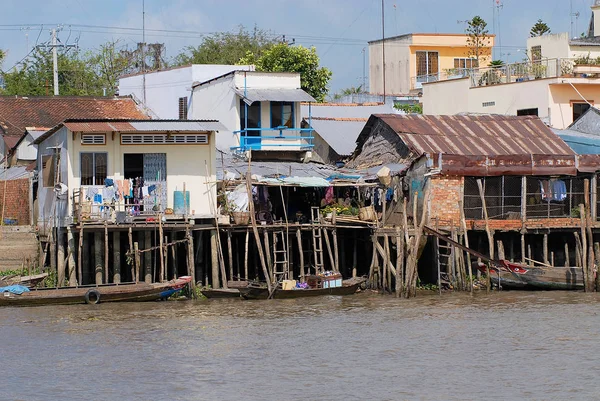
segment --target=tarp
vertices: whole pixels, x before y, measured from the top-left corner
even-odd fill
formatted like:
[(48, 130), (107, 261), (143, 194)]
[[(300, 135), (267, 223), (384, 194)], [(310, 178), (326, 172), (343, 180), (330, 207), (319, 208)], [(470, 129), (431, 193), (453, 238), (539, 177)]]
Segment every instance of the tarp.
[(10, 286), (0, 287), (0, 293), (9, 292), (14, 294), (19, 295), (25, 292), (29, 292), (30, 291), (27, 287), (20, 285), (12, 285)]

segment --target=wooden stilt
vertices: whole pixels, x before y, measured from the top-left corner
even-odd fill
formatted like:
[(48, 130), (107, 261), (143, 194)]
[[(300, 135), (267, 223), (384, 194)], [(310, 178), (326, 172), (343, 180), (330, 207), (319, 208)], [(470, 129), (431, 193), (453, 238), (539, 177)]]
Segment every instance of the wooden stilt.
[(134, 274), (135, 282), (138, 283), (139, 281), (139, 269), (141, 265), (141, 259), (139, 251), (139, 247), (138, 242), (133, 243), (134, 262), (135, 270)]
[(568, 242), (565, 241), (564, 245), (565, 261), (565, 267), (570, 267), (570, 258), (569, 247)]
[[(494, 260), (494, 241), (493, 234), (489, 227), (489, 220), (482, 181), (481, 179), (477, 179), (477, 182), (484, 215), (485, 224), (485, 228), (488, 239), (489, 251), (490, 259)], [(486, 277), (487, 284), (486, 286), (489, 293), (491, 286), (490, 276), (489, 271)]]
[(82, 285), (88, 284), (92, 282), (91, 274), (92, 268), (91, 269), (92, 259), (90, 253), (90, 249), (93, 242), (89, 240), (92, 235), (88, 235), (88, 241), (85, 240), (86, 233), (82, 232), (80, 240), (82, 245), (81, 250), (82, 259), (81, 268), (82, 269), (81, 282)]
[[(152, 270), (152, 252), (144, 252), (144, 281), (147, 283), (152, 283), (153, 279)], [(144, 230), (144, 249), (152, 248), (152, 238), (150, 230)]]
[[(462, 230), (464, 238), (464, 243), (467, 248), (470, 248), (469, 243), (468, 234), (464, 209), (463, 201), (459, 199), (459, 206), (461, 225)], [(461, 250), (461, 255), (464, 259), (464, 263), (466, 263), (468, 271), (468, 281), (469, 289), (472, 294), (473, 291), (473, 277), (471, 260), (469, 254), (467, 254), (465, 259), (465, 255)]]
[(332, 222), (333, 226), (332, 230), (333, 248), (334, 264), (333, 268), (335, 272), (340, 272), (339, 263), (339, 258), (340, 258), (338, 246), (337, 231), (337, 227), (336, 229), (337, 222), (336, 218), (337, 214), (335, 210), (333, 210), (332, 217)]
[(84, 237), (83, 224), (84, 223), (80, 222), (80, 226), (78, 242), (78, 261), (77, 265), (78, 271), (78, 284), (81, 285), (83, 284), (83, 261), (82, 263), (83, 255), (83, 247), (84, 241), (83, 243)]
[(227, 237), (228, 257), (229, 275), (229, 279), (232, 280), (234, 279), (233, 264), (233, 254), (232, 243), (231, 230), (227, 228)]
[(544, 233), (543, 238), (543, 261), (545, 264), (549, 264), (548, 253), (548, 233)]
[(246, 174), (246, 183), (249, 202), (249, 209), (251, 217), (251, 221), (259, 256), (264, 276), (267, 282), (268, 289), (270, 294), (274, 293), (273, 292), (272, 283), (270, 277), (265, 261), (262, 246), (260, 242), (260, 236), (258, 232), (255, 213), (251, 187), (251, 174), (249, 170)]
[(329, 258), (331, 265), (331, 270), (337, 271), (336, 270), (336, 262), (333, 254), (329, 237), (329, 230), (323, 227), (322, 232), (323, 237), (325, 240), (325, 242), (328, 253)]
[(104, 281), (105, 283), (109, 283), (109, 251), (108, 232), (107, 223), (105, 220), (104, 225)]
[(497, 240), (496, 243), (497, 243), (498, 251), (498, 257), (500, 260), (504, 260), (506, 259), (504, 245), (502, 240)]
[(50, 264), (50, 268), (52, 272), (58, 273), (57, 266), (57, 257), (56, 240), (58, 228), (53, 226), (52, 230), (51, 237), (49, 241)]
[(531, 244), (527, 244), (527, 252), (528, 256), (527, 261), (530, 266), (534, 265), (533, 264), (531, 261), (533, 260), (532, 253)]
[(95, 272), (95, 284), (102, 284), (103, 282), (102, 249), (102, 239), (101, 232), (95, 230), (94, 235), (94, 250)]
[(353, 230), (353, 251), (352, 272), (352, 278), (357, 277), (357, 272), (358, 252), (358, 243), (357, 232)]
[(574, 234), (576, 246), (575, 252), (576, 262), (576, 267), (580, 267), (583, 268), (582, 254), (581, 249), (582, 249), (582, 245), (581, 240), (577, 231), (576, 231), (572, 234)]
[(76, 252), (75, 248), (75, 244), (73, 232), (71, 227), (67, 227), (67, 235), (68, 253), (69, 257), (68, 260), (68, 274), (69, 286), (77, 286), (78, 284), (76, 273), (75, 252)]
[(401, 232), (401, 230), (398, 226), (396, 229), (396, 244), (397, 248), (396, 257), (396, 263), (395, 286), (395, 295), (398, 299), (400, 297), (403, 290), (403, 286), (404, 254), (404, 237)]
[(244, 268), (244, 279), (248, 280), (249, 278), (248, 263), (249, 265), (249, 254), (248, 256), (249, 248), (249, 230), (246, 230), (245, 241), (245, 247)]
[(138, 281), (138, 277), (136, 274), (139, 268), (139, 264), (137, 264), (137, 260), (135, 256), (134, 249), (132, 230), (131, 226), (128, 229), (128, 234), (129, 252), (131, 260), (130, 262), (131, 264), (131, 281), (137, 283)]
[(211, 264), (212, 268), (211, 270), (212, 288), (216, 289), (221, 288), (219, 277), (219, 270), (220, 270), (218, 257), (217, 240), (217, 236), (218, 234), (216, 230), (211, 230), (211, 235), (210, 239), (211, 247)]
[[(166, 266), (165, 258), (164, 243), (167, 241), (164, 241), (164, 237), (162, 221), (162, 214), (158, 212), (159, 244), (159, 254), (160, 262), (159, 279), (158, 277), (159, 282), (163, 282), (165, 275), (165, 264)], [(185, 197), (185, 191), (184, 193), (184, 199)]]
[[(196, 236), (194, 240), (195, 247), (196, 247), (194, 260), (195, 266), (195, 270), (194, 277), (198, 279), (196, 279), (196, 283), (198, 282), (202, 283), (203, 279), (205, 281), (205, 285), (208, 285), (208, 269), (206, 269), (206, 263), (204, 263), (204, 235), (205, 231), (197, 231)], [(191, 235), (194, 235), (195, 231), (192, 231)]]
[(391, 262), (389, 242), (389, 236), (386, 234), (384, 234), (384, 247), (385, 259), (383, 267), (385, 273), (386, 279), (387, 290), (391, 293), (392, 291), (391, 270), (389, 266)]
[[(169, 246), (170, 261), (171, 269), (167, 268), (166, 279), (169, 280), (169, 277), (176, 278), (178, 277), (177, 259), (176, 252), (176, 246)], [(176, 239), (176, 235), (174, 231), (169, 231), (169, 241), (173, 243)], [(169, 276), (169, 271), (170, 269), (171, 273)], [(198, 241), (199, 244), (202, 241)]]
[(187, 253), (187, 259), (188, 273), (192, 278), (191, 283), (190, 281), (192, 298), (196, 298), (196, 290), (195, 292), (196, 284), (195, 269), (194, 246), (194, 241), (192, 231), (191, 233), (189, 229), (189, 226), (186, 227), (186, 235), (188, 240)]
[(555, 266), (554, 251), (551, 251), (550, 254), (550, 264), (553, 268)]
[[(163, 245), (163, 256), (164, 260), (163, 264), (165, 268), (164, 270), (164, 274), (162, 279), (163, 281), (168, 280), (168, 253), (168, 249), (167, 245)], [(164, 244), (168, 244), (168, 237), (164, 236), (163, 240)]]
[(302, 242), (302, 236), (300, 228), (297, 228), (296, 233), (297, 241), (299, 256), (299, 269), (300, 269), (299, 273), (301, 281), (303, 282), (305, 281), (305, 277), (304, 254)]
[(268, 276), (268, 280), (272, 283), (274, 283), (273, 270), (272, 260), (271, 253), (270, 242), (268, 232), (269, 231), (265, 229), (263, 233), (266, 258), (267, 264)]
[(65, 283), (65, 262), (64, 264), (66, 254), (65, 250), (64, 235), (64, 228), (56, 228), (57, 234), (56, 238), (57, 248), (57, 284), (59, 287), (63, 287)]
[(523, 233), (521, 233), (521, 263), (524, 264), (525, 262), (526, 249), (525, 234)]
[(119, 231), (114, 231), (113, 234), (113, 283), (117, 283), (117, 284), (121, 282), (121, 247), (120, 240), (121, 236)]

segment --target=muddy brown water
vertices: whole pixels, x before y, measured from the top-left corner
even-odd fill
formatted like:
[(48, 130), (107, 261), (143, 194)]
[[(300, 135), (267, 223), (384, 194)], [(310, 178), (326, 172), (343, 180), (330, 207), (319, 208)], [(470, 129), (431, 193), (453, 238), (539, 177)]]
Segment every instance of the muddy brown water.
[(600, 315), (600, 295), (564, 292), (503, 292), (489, 294), (450, 294), (405, 300), (369, 293), (354, 296), (265, 301), (222, 300), (23, 308), (0, 308), (0, 354), (3, 366), (0, 393), (1, 400), (384, 400), (600, 400)]

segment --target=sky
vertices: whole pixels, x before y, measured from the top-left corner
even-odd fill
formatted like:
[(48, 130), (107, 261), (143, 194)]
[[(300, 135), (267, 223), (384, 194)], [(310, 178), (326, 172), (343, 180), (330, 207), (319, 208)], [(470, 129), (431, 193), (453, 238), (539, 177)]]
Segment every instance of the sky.
[[(0, 48), (9, 51), (2, 68), (5, 72), (24, 59), (33, 46), (50, 41), (50, 29), (60, 27), (58, 37), (62, 44), (78, 43), (81, 50), (94, 50), (107, 41), (119, 40), (122, 45), (132, 48), (142, 40), (142, 5), (144, 1), (146, 37), (148, 43), (165, 43), (167, 58), (174, 57), (186, 47), (199, 45), (204, 34), (235, 30), (240, 25), (250, 28), (255, 26), (303, 46), (315, 46), (323, 64), (333, 71), (330, 87), (332, 93), (367, 82), (368, 64), (368, 42), (382, 37), (382, 0), (135, 0), (26, 0), (26, 8), (23, 1), (4, 0), (0, 29)], [(523, 51), (531, 27), (539, 18), (548, 23), (553, 33), (576, 31), (577, 36), (588, 28), (591, 0), (384, 0), (385, 37), (411, 33), (464, 33), (465, 21), (478, 14), (487, 21), (490, 32), (497, 34), (495, 56), (506, 61), (522, 61), (525, 57)], [(571, 17), (571, 11), (580, 15)]]

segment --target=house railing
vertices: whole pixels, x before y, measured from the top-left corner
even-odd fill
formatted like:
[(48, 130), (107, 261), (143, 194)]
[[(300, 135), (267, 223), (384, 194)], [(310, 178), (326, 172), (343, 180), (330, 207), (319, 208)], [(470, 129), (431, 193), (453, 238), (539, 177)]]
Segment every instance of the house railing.
[(592, 76), (596, 77), (596, 72), (584, 71), (577, 67), (576, 60), (581, 64), (582, 59), (568, 58), (549, 58), (537, 60), (513, 63), (495, 66), (491, 66), (469, 69), (461, 68), (447, 69), (435, 74), (431, 74), (413, 77), (411, 80), (411, 85), (412, 89), (420, 89), (424, 83), (452, 80), (453, 79), (470, 78), (470, 87), (476, 87), (528, 81), (537, 79), (562, 77), (567, 76), (573, 77), (574, 76), (586, 78)]
[(242, 152), (250, 150), (261, 150), (302, 151), (310, 150), (314, 147), (313, 140), (313, 128), (291, 128), (284, 126), (271, 128), (249, 128), (233, 132), (238, 136), (239, 142), (238, 146), (231, 147), (232, 150)]

